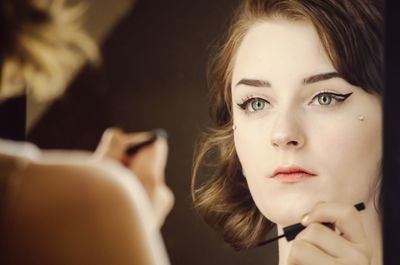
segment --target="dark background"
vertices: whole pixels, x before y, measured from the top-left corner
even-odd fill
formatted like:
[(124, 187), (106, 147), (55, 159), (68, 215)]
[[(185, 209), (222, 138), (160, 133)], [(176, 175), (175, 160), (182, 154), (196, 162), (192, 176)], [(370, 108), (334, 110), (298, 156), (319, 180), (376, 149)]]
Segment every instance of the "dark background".
[(399, 102), (400, 96), (400, 40), (399, 15), (400, 5), (399, 1), (393, 0), (386, 0), (386, 34), (385, 57), (385, 80), (384, 111), (384, 161), (383, 168), (384, 216), (384, 265), (396, 265), (400, 264), (399, 238), (400, 238), (400, 208), (399, 204), (400, 200), (400, 126), (400, 106)]
[(85, 68), (67, 91), (64, 97), (55, 102), (29, 134), (28, 139), (43, 148), (82, 149), (93, 150), (98, 142), (103, 130), (110, 126), (118, 126), (127, 131), (142, 131), (162, 127), (168, 131), (170, 149), (167, 170), (167, 182), (175, 194), (175, 205), (162, 230), (172, 265), (237, 264), (277, 264), (277, 249), (274, 245), (238, 253), (225, 243), (218, 234), (206, 225), (192, 209), (190, 191), (191, 169), (194, 143), (208, 121), (208, 105), (206, 77), (207, 62), (216, 43), (225, 31), (230, 17), (239, 0), (198, 1), (176, 0), (139, 0), (130, 14), (117, 25), (102, 46), (103, 58), (103, 66), (99, 69)]

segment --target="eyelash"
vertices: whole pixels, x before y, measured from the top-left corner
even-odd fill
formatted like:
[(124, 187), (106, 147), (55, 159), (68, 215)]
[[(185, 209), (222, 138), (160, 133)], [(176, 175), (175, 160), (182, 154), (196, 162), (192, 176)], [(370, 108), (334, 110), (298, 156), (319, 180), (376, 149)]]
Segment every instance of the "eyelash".
[[(343, 103), (345, 100), (353, 94), (353, 92), (345, 94), (340, 94), (328, 91), (322, 91), (318, 93), (313, 97), (311, 103), (319, 97), (325, 95), (332, 98), (337, 101), (337, 104)], [(329, 105), (325, 105), (328, 107), (332, 106), (331, 104)], [(323, 105), (318, 105), (321, 106), (325, 106)]]
[[(353, 94), (352, 92), (347, 94), (341, 94), (335, 93), (328, 91), (322, 91), (313, 96), (313, 97), (311, 101), (312, 102), (320, 97), (324, 95), (329, 97), (332, 98), (338, 102), (337, 104), (342, 103), (349, 97)], [(236, 104), (242, 109), (249, 112), (258, 112), (254, 110), (252, 111), (248, 110), (250, 104), (255, 101), (258, 100), (264, 101), (265, 103), (270, 104), (268, 101), (260, 97), (253, 96), (249, 96), (241, 101), (243, 102), (241, 103)], [(328, 107), (332, 105), (326, 105)], [(318, 105), (321, 106), (325, 106), (323, 105)]]
[(258, 100), (263, 101), (267, 104), (269, 104), (271, 103), (267, 100), (263, 98), (255, 96), (249, 96), (244, 99), (242, 99), (242, 103), (238, 103), (237, 105), (243, 110), (247, 112), (258, 112), (255, 110), (250, 110), (248, 109), (250, 104)]
[[(264, 101), (265, 102), (269, 104), (271, 104), (268, 101), (260, 97), (253, 96), (249, 96), (244, 99), (242, 99), (242, 103), (239, 103), (237, 104), (241, 109), (246, 110), (248, 109), (249, 105), (250, 104), (255, 101), (258, 100)], [(251, 112), (256, 112), (254, 111), (248, 111)]]

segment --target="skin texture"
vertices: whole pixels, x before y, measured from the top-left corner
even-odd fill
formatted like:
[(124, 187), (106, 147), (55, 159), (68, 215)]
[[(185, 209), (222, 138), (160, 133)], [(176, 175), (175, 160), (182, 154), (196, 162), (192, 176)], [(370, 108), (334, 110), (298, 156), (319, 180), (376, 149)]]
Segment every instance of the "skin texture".
[[(380, 177), (380, 163), (382, 155), (382, 110), (380, 97), (370, 94), (339, 77), (306, 84), (303, 80), (318, 74), (336, 72), (324, 49), (312, 24), (305, 21), (289, 21), (281, 19), (269, 19), (253, 24), (241, 44), (235, 57), (231, 87), (232, 95), (235, 147), (252, 195), (256, 204), (262, 213), (271, 221), (278, 224), (278, 232), (285, 226), (299, 222), (305, 213), (314, 213), (318, 208), (320, 212), (309, 219), (312, 224), (291, 243), (280, 240), (280, 264), (371, 264), (380, 264), (380, 224), (378, 215), (373, 205), (378, 181)], [(282, 183), (270, 177), (278, 166), (299, 166), (316, 176), (295, 183)], [(347, 234), (341, 235), (319, 223), (332, 220), (337, 215), (340, 220), (333, 220), (337, 229)], [(345, 101), (340, 102), (330, 95), (316, 96), (321, 92), (329, 92), (339, 94), (351, 94)], [(361, 213), (357, 213), (351, 206), (359, 202), (365, 202), (367, 209)], [(260, 82), (239, 82), (244, 79), (263, 80)], [(293, 253), (290, 252), (292, 244), (296, 244)], [(351, 231), (346, 227), (360, 227)], [(364, 120), (360, 122), (359, 115), (364, 116)]]

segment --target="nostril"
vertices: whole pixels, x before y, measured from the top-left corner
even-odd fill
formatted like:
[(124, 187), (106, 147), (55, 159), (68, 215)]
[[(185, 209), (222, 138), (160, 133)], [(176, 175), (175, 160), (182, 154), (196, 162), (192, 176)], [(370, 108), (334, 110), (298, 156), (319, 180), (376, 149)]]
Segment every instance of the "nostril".
[(280, 137), (282, 138), (277, 137), (271, 140), (272, 147), (273, 146), (277, 148), (285, 148), (291, 147), (298, 148), (303, 145), (303, 140), (301, 139), (297, 139), (294, 137), (290, 139), (287, 138), (289, 137)]

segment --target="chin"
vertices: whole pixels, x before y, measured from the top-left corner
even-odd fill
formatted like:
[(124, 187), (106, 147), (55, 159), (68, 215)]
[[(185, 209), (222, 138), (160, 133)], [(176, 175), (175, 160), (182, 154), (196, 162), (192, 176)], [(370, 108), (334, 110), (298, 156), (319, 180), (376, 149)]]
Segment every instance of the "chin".
[(275, 203), (278, 201), (274, 201), (274, 205), (263, 205), (263, 207), (259, 207), (260, 210), (265, 217), (272, 222), (279, 225), (286, 226), (294, 224), (300, 222), (303, 215), (309, 212), (315, 204), (316, 202), (301, 200), (289, 201), (289, 200), (285, 203)]

